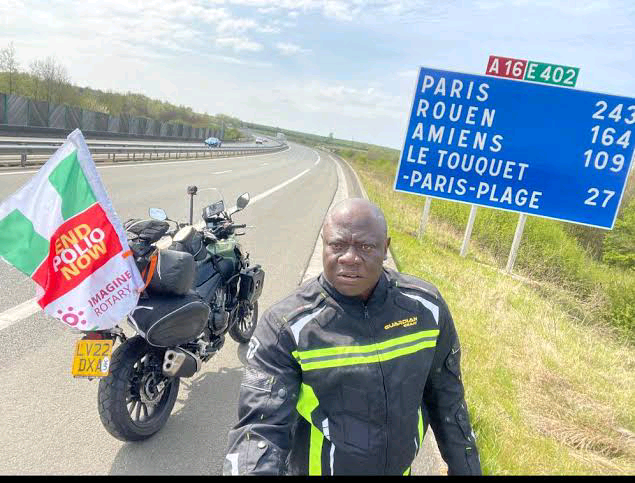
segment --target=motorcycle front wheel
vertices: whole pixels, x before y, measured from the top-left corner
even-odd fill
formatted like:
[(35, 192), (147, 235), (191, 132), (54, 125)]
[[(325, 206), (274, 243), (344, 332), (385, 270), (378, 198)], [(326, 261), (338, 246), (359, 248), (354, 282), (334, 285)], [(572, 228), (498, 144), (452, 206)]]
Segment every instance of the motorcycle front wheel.
[(258, 318), (258, 303), (257, 300), (250, 308), (247, 304), (239, 308), (240, 312), (238, 315), (238, 320), (230, 327), (229, 332), (230, 336), (238, 343), (248, 343), (255, 330)]
[(168, 378), (162, 374), (162, 351), (152, 348), (140, 335), (129, 339), (119, 346), (113, 354), (109, 375), (100, 380), (98, 391), (98, 411), (103, 425), (112, 436), (123, 441), (139, 441), (149, 438), (163, 427), (169, 417), (177, 397), (180, 383), (179, 378)]

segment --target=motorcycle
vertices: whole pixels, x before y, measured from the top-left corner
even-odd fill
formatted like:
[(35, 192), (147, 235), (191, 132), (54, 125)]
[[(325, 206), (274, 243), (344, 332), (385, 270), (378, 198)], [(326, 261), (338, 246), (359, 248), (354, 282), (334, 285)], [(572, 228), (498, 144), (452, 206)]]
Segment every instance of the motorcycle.
[[(222, 197), (204, 208), (202, 213), (203, 223), (193, 224), (193, 200), (198, 191), (196, 185), (187, 188), (190, 199), (190, 218), (188, 224), (169, 219), (161, 208), (150, 208), (150, 220), (129, 219), (124, 225), (133, 256), (146, 284), (136, 307), (127, 317), (127, 322), (137, 335), (127, 338), (120, 326), (105, 331), (87, 332), (77, 344), (73, 364), (73, 375), (77, 377), (99, 377), (98, 410), (103, 425), (112, 436), (123, 441), (137, 441), (149, 438), (164, 426), (175, 404), (181, 377), (191, 377), (222, 348), (227, 333), (238, 343), (248, 343), (258, 322), (258, 299), (262, 292), (265, 274), (260, 265), (250, 266), (249, 254), (244, 252), (236, 237), (246, 233), (236, 231), (247, 226), (233, 223), (232, 216), (249, 204), (249, 193), (238, 196), (235, 210), (231, 214), (226, 211)], [(116, 339), (121, 342), (115, 351), (111, 352)]]

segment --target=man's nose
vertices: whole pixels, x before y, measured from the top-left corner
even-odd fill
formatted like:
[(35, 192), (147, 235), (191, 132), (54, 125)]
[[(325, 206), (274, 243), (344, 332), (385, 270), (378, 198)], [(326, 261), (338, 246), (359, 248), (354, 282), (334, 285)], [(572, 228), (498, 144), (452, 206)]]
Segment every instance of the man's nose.
[(338, 262), (346, 264), (354, 264), (359, 263), (360, 259), (357, 252), (353, 246), (349, 246), (347, 250), (340, 256)]

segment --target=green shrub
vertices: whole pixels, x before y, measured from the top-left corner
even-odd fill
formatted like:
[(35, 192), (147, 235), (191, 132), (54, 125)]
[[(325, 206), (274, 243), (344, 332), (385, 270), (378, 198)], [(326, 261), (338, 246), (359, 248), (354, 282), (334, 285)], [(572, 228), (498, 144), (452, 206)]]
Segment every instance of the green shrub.
[(623, 210), (622, 218), (617, 220), (613, 230), (608, 233), (604, 241), (604, 250), (603, 259), (606, 263), (628, 269), (635, 270), (635, 202), (633, 202)]

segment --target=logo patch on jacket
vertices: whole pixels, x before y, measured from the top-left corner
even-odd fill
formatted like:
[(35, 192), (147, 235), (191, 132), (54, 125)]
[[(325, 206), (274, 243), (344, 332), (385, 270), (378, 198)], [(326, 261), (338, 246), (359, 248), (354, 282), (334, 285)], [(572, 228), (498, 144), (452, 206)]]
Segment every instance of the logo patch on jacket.
[(384, 326), (384, 329), (387, 330), (392, 329), (398, 327), (407, 327), (411, 326), (416, 325), (417, 321), (417, 316), (397, 321), (394, 321)]
[(255, 389), (265, 391), (271, 391), (275, 378), (260, 370), (250, 366), (245, 367), (245, 371), (241, 385)]

